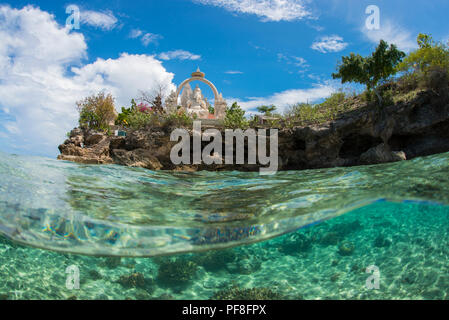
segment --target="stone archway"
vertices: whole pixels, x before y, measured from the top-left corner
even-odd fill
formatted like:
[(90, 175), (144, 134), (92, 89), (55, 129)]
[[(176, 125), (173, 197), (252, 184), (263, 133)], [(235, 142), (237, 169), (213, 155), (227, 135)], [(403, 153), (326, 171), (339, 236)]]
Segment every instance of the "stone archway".
[(194, 76), (182, 82), (179, 86), (176, 93), (176, 98), (177, 100), (184, 86), (191, 82), (196, 81), (200, 81), (208, 85), (212, 90), (214, 95), (215, 103), (220, 100), (220, 97), (218, 91), (214, 85), (213, 84), (213, 83), (206, 79), (202, 77), (196, 76)]
[(199, 70), (199, 67), (196, 72), (191, 73), (191, 78), (184, 80), (179, 86), (175, 92), (174, 90), (167, 100), (167, 105), (170, 111), (176, 110), (178, 103), (178, 99), (181, 92), (186, 85), (193, 81), (200, 81), (204, 83), (209, 86), (212, 90), (214, 95), (214, 115), (213, 115), (215, 119), (224, 119), (226, 111), (227, 105), (226, 101), (222, 97), (222, 95), (218, 93), (218, 91), (212, 82), (206, 79), (205, 78), (205, 74)]

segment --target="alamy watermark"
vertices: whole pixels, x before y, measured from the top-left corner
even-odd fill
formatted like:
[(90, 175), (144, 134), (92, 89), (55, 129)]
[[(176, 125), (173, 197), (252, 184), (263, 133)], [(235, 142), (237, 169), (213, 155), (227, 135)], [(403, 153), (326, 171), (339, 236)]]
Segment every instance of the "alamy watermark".
[[(248, 129), (244, 131), (241, 129), (225, 129), (224, 150), (225, 151), (224, 164), (229, 165), (237, 164), (242, 165), (244, 164), (266, 166), (259, 169), (260, 175), (271, 175), (276, 173), (278, 169), (278, 129), (257, 129)], [(223, 165), (223, 138), (221, 132), (217, 129), (208, 129), (202, 132), (201, 125), (201, 121), (193, 121), (193, 138), (191, 139), (190, 133), (185, 129), (175, 129), (171, 134), (170, 139), (172, 142), (182, 140), (171, 149), (170, 158), (173, 164), (178, 165), (183, 164), (188, 165), (193, 164), (199, 165), (203, 163), (207, 165), (217, 164), (215, 165)], [(247, 161), (245, 164), (245, 138), (247, 142)], [(202, 150), (202, 142), (211, 142), (205, 146)], [(269, 147), (267, 151), (268, 139), (269, 141)]]
[(80, 28), (80, 10), (78, 6), (76, 5), (70, 5), (66, 7), (66, 13), (70, 15), (66, 18), (66, 26), (71, 30), (76, 29), (74, 30), (79, 30)]
[(380, 30), (380, 8), (375, 5), (371, 5), (366, 8), (365, 12), (368, 16), (369, 15), (365, 21), (365, 26), (367, 30)]
[(373, 265), (366, 267), (366, 273), (370, 274), (370, 275), (366, 280), (366, 288), (369, 290), (379, 290), (380, 288), (380, 271), (378, 267), (374, 265)]
[(80, 288), (80, 271), (78, 266), (75, 265), (71, 265), (66, 268), (65, 273), (67, 273), (68, 274), (66, 280), (66, 288), (69, 290), (79, 290)]

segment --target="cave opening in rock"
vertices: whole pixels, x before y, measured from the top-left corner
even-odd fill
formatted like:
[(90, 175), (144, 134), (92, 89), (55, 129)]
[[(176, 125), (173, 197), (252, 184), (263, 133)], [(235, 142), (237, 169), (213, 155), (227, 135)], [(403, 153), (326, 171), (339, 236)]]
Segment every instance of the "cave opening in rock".
[(372, 148), (377, 146), (383, 142), (381, 138), (376, 138), (369, 135), (352, 134), (343, 138), (343, 143), (340, 149), (339, 156), (344, 159), (359, 157), (362, 154)]

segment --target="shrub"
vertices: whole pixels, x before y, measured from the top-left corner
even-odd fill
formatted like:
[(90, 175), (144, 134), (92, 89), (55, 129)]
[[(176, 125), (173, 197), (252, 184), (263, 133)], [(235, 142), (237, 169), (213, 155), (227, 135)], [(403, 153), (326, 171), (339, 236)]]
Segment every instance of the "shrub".
[(432, 89), (438, 89), (449, 83), (449, 47), (443, 43), (434, 41), (430, 35), (422, 34), (418, 34), (417, 41), (419, 48), (409, 54), (398, 66), (398, 70), (403, 72), (400, 82), (404, 90), (408, 89), (410, 87), (424, 87)]
[(170, 114), (171, 115), (166, 116), (164, 123), (165, 128), (166, 127), (181, 127), (192, 126), (193, 122), (193, 119), (182, 110), (179, 110), (178, 112)]
[(141, 112), (137, 110), (134, 110), (129, 114), (128, 119), (128, 126), (133, 129), (142, 129), (149, 126), (161, 126), (161, 123), (159, 117), (154, 113)]
[(247, 128), (249, 124), (247, 119), (244, 117), (245, 113), (245, 111), (236, 103), (238, 102), (234, 102), (232, 106), (226, 110), (226, 115), (224, 121), (224, 123), (225, 127), (235, 129), (239, 128), (243, 129)]
[(449, 49), (447, 45), (434, 41), (430, 35), (422, 34), (418, 34), (417, 41), (419, 48), (416, 50), (411, 52), (398, 67), (399, 71), (418, 72), (425, 73), (429, 72), (432, 68), (437, 66), (445, 70), (449, 70)]
[(109, 130), (109, 125), (116, 117), (114, 102), (114, 98), (110, 94), (106, 95), (102, 92), (95, 95), (90, 96), (82, 100), (77, 102), (76, 104), (80, 115), (79, 120), (79, 124), (81, 128), (98, 130), (105, 131)]
[(338, 92), (334, 93), (323, 102), (321, 104), (313, 105), (306, 103), (302, 103), (294, 105), (286, 113), (284, 122), (287, 123), (287, 126), (292, 126), (291, 121), (301, 124), (316, 124), (328, 121), (335, 120), (338, 116), (349, 108), (348, 98), (344, 92)]

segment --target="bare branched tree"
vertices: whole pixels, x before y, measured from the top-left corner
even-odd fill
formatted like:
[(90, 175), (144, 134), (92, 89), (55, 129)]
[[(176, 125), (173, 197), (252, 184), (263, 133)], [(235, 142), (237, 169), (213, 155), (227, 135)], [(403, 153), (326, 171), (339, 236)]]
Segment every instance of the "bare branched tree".
[(139, 91), (140, 95), (139, 99), (137, 99), (141, 102), (149, 104), (153, 109), (155, 112), (162, 113), (163, 111), (163, 102), (165, 99), (165, 94), (167, 86), (161, 83), (158, 83), (154, 89), (150, 91)]

